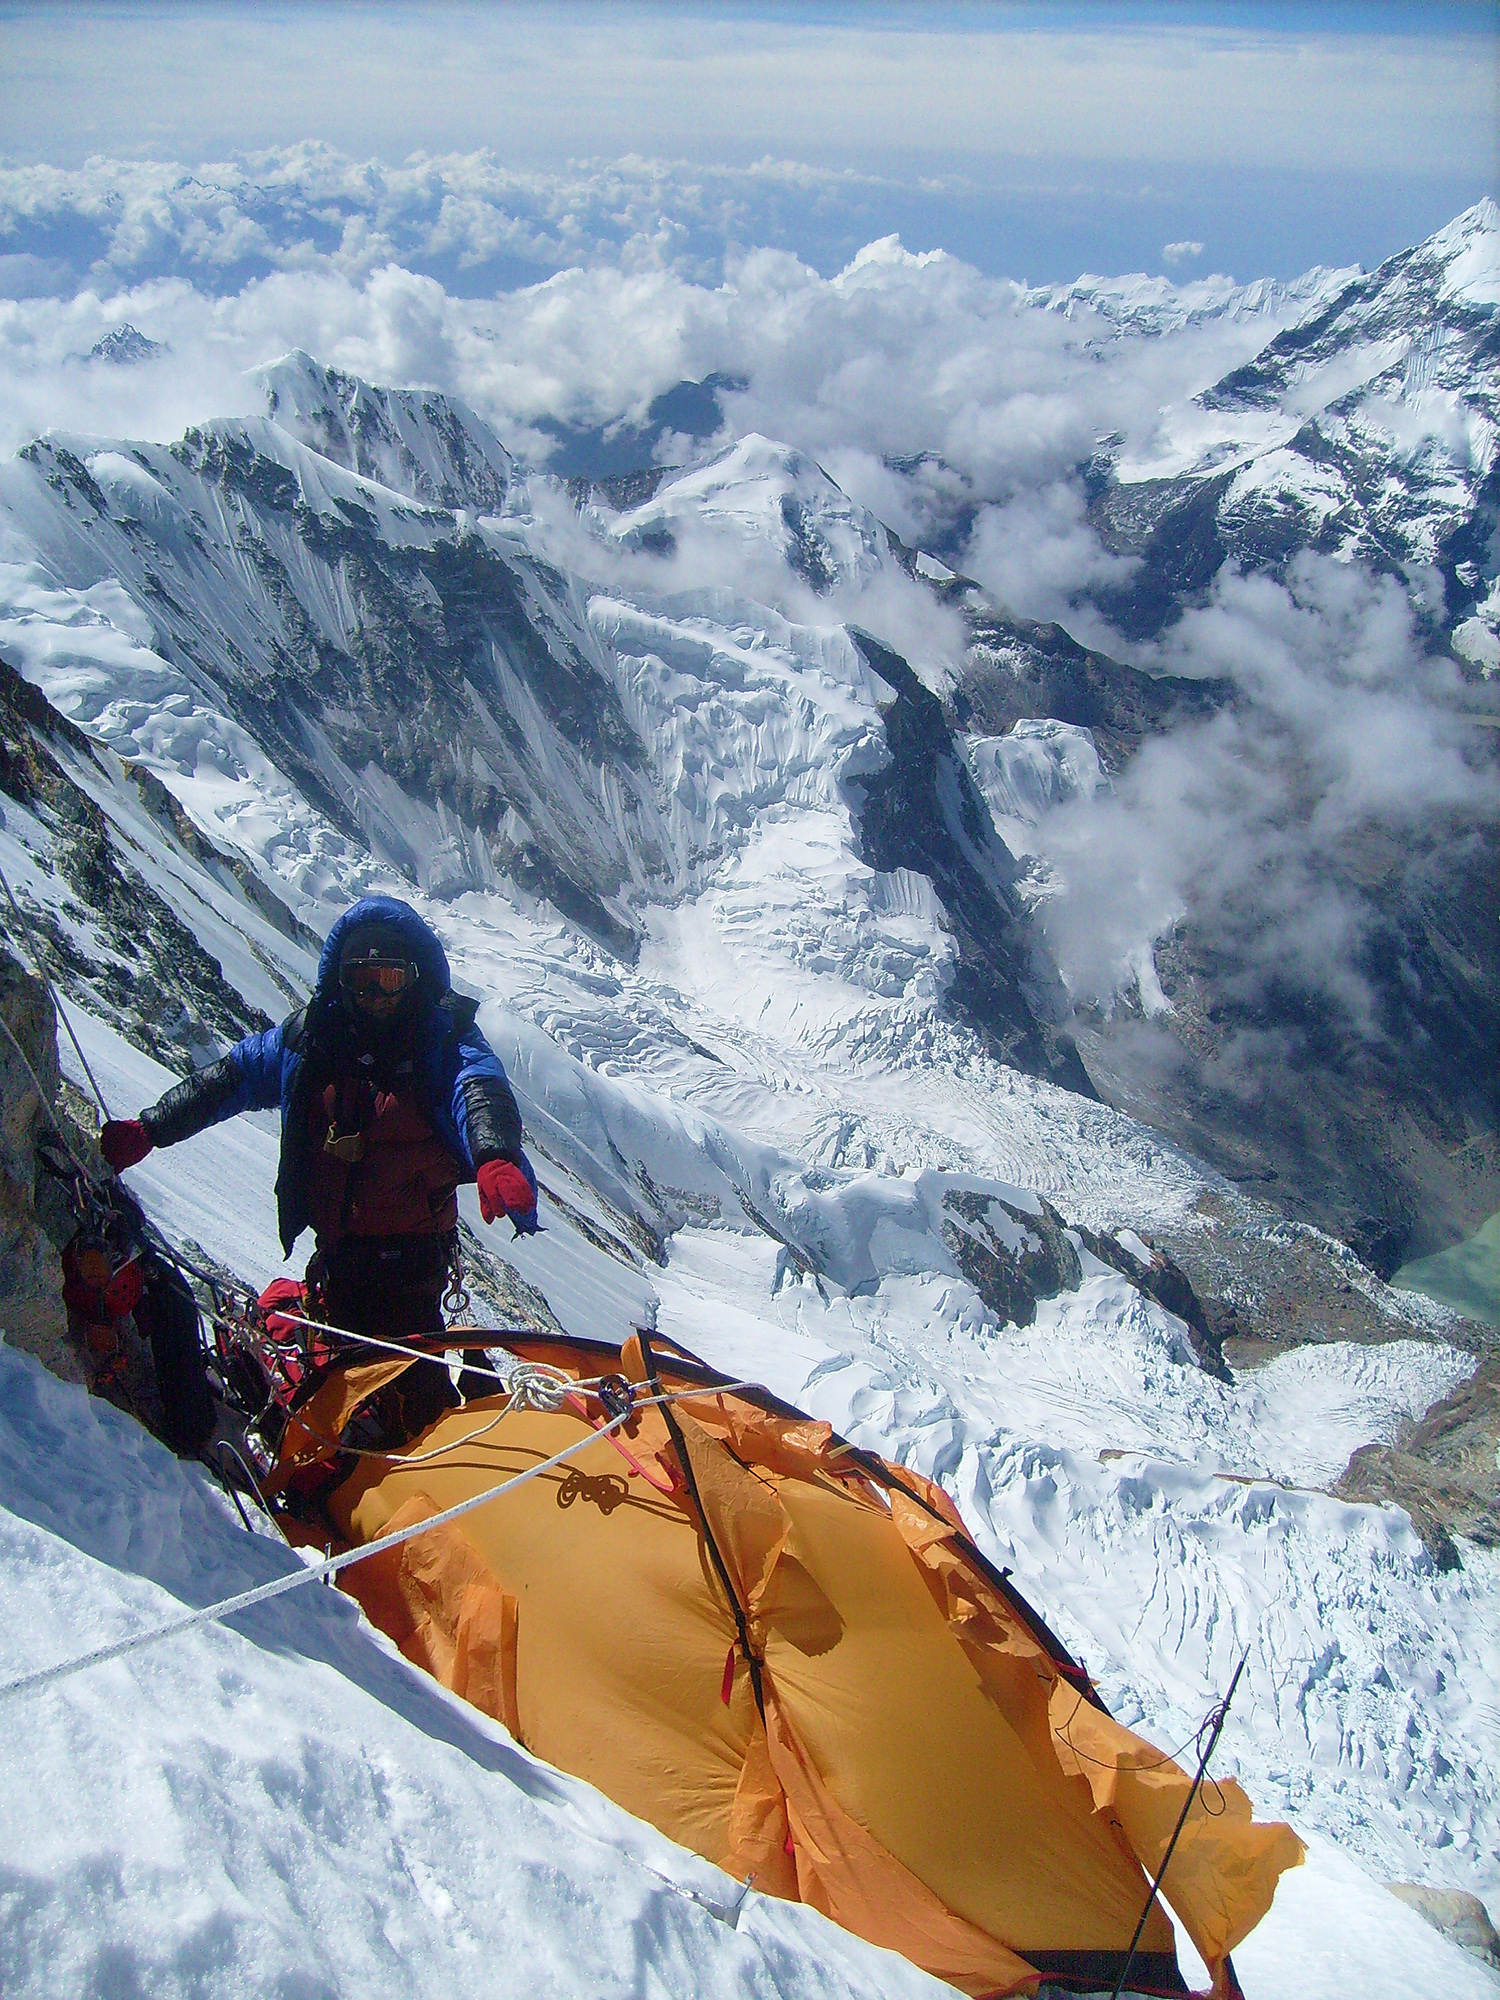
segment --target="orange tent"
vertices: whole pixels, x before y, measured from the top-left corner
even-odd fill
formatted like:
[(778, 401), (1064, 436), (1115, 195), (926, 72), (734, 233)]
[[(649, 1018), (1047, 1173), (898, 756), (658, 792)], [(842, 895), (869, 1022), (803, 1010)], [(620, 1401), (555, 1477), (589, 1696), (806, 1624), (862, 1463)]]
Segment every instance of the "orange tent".
[[(763, 1391), (739, 1389), (660, 1336), (640, 1333), (619, 1350), (561, 1337), (503, 1335), (508, 1350), (587, 1380), (616, 1369), (651, 1393), (693, 1392), (683, 1401), (636, 1411), (625, 1429), (478, 1511), (349, 1568), (340, 1580), (411, 1659), (502, 1722), (518, 1741), (762, 1892), (800, 1900), (975, 1996), (1034, 1992), (1042, 1979), (1083, 1991), (1112, 1987), (1191, 1784), (1188, 1774), (1108, 1716), (1080, 1667), (970, 1539), (946, 1494), (918, 1475), (857, 1449)], [(428, 1517), (553, 1455), (604, 1418), (598, 1397), (583, 1389), (556, 1412), (511, 1408), (502, 1394), (447, 1412), (400, 1456), (364, 1456), (327, 1502), (330, 1519), (351, 1546)], [(1255, 1825), (1241, 1788), (1225, 1780), (1193, 1805), (1162, 1887), (1224, 1994), (1233, 1990), (1228, 1954), (1268, 1909), (1281, 1870), (1301, 1860), (1302, 1845), (1286, 1825)], [(389, 1359), (343, 1369), (288, 1424), (282, 1474), (341, 1432), (361, 1403), (410, 1363)], [(1154, 1907), (1135, 1955), (1130, 1989), (1183, 1992), (1170, 1925)]]

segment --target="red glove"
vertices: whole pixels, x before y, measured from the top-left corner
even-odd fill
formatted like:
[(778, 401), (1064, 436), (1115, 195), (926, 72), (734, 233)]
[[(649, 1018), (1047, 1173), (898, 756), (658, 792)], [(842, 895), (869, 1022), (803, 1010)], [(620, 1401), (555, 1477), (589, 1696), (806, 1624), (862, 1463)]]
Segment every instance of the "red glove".
[(489, 1159), (478, 1167), (476, 1177), (481, 1213), (485, 1223), (493, 1223), (502, 1212), (519, 1222), (535, 1216), (536, 1195), (525, 1175), (519, 1167), (504, 1159)]
[(154, 1143), (144, 1124), (139, 1120), (112, 1120), (105, 1123), (99, 1135), (99, 1148), (106, 1162), (114, 1172), (119, 1173), (136, 1164), (152, 1151)]

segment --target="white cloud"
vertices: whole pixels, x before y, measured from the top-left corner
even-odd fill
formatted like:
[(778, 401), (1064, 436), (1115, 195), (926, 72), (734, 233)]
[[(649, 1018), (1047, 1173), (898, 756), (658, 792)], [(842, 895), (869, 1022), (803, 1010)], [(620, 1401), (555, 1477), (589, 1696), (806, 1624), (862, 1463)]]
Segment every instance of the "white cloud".
[(1231, 680), (1240, 698), (1214, 716), (1149, 740), (1109, 792), (1068, 806), (1043, 822), (1038, 841), (1068, 883), (1068, 893), (1047, 906), (1048, 933), (1077, 997), (1099, 1002), (1129, 983), (1141, 951), (1186, 913), (1219, 957), (1229, 997), (1257, 1003), (1274, 985), (1325, 1002), (1367, 1035), (1380, 1028), (1364, 955), (1382, 920), (1380, 887), (1430, 871), (1436, 879), (1476, 826), (1500, 821), (1500, 794), (1492, 759), (1463, 714), (1463, 685), (1451, 662), (1423, 653), (1407, 596), (1396, 581), (1305, 552), (1282, 582), (1221, 571), (1207, 606), (1187, 613), (1153, 655), (1160, 671)]
[(1204, 255), (1205, 245), (1202, 241), (1183, 240), (1170, 243), (1163, 246), (1162, 254), (1166, 262), (1174, 266), (1183, 261), (1196, 259)]
[(0, 149), (19, 159), (146, 151), (205, 159), (221, 152), (297, 142), (310, 132), (388, 156), (503, 144), (509, 158), (550, 161), (653, 147), (700, 161), (743, 164), (770, 150), (828, 164), (947, 160), (1064, 159), (1466, 173), (1493, 154), (1493, 93), (1485, 31), (1388, 36), (1374, 23), (1327, 32), (1263, 21), (1216, 27), (1179, 19), (1116, 21), (987, 9), (895, 18), (812, 18), (702, 7), (362, 6), (356, 15), (325, 0), (288, 9), (70, 7), (64, 32), (53, 9), (11, 10), (2, 27), (8, 87), (0, 120)]
[(1066, 619), (1075, 624), (1076, 598), (1095, 587), (1125, 584), (1138, 566), (1135, 560), (1108, 553), (1086, 518), (1084, 495), (1074, 480), (1060, 478), (1016, 494), (1002, 505), (983, 509), (965, 553), (964, 568), (1021, 616), (1045, 621)]
[[(893, 237), (868, 247), (843, 273), (826, 280), (784, 250), (726, 248), (764, 190), (832, 181), (765, 161), (743, 176), (714, 176), (637, 159), (550, 176), (505, 171), (487, 154), (409, 160), (395, 169), (308, 145), (213, 169), (99, 159), (69, 174), (50, 167), (0, 169), (0, 244), (46, 243), (61, 290), (0, 301), (0, 441), (13, 446), (45, 424), (171, 434), (186, 420), (244, 406), (232, 376), (294, 345), (389, 383), (433, 385), (464, 395), (510, 435), (544, 414), (597, 421), (640, 412), (661, 388), (717, 370), (751, 377), (741, 421), (820, 454), (853, 451), (871, 460), (936, 452), (987, 500), (1063, 477), (1108, 429), (1149, 441), (1163, 405), (1205, 385), (1254, 350), (1255, 330), (1215, 323), (1163, 342), (1128, 349), (1094, 315), (1038, 313), (1020, 288), (940, 253), (910, 256)], [(174, 348), (170, 367), (102, 377), (64, 364), (125, 318)], [(467, 297), (466, 276), (503, 254), (511, 275), (559, 268), (543, 281)], [(912, 505), (958, 501), (917, 479)]]

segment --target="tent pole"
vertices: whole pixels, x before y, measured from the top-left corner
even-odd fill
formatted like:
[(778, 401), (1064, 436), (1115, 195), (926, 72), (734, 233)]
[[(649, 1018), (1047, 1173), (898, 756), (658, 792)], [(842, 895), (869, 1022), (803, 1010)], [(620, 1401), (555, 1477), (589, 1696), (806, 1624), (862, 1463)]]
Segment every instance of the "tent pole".
[(1125, 1958), (1124, 1964), (1112, 1992), (1111, 2000), (1119, 2000), (1126, 1983), (1140, 1939), (1181, 1833), (1203, 1780), (1208, 1763), (1224, 1726), (1230, 1705), (1248, 1660), (1248, 1646), (1237, 1667), (1226, 1694), (1208, 1719), (1211, 1729), (1207, 1743), (1202, 1752), (1193, 1782), (1150, 1890)]

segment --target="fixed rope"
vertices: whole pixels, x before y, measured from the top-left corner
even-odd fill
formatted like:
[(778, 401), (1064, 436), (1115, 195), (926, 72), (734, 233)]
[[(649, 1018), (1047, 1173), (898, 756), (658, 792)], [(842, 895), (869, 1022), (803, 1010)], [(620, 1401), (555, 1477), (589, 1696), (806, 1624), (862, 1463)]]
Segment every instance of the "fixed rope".
[[(509, 1374), (465, 1360), (463, 1373), (489, 1379), (510, 1392), (513, 1408), (553, 1413), (563, 1409), (568, 1393), (597, 1387), (605, 1378), (574, 1378), (550, 1364), (517, 1360)], [(443, 1352), (356, 1332), (276, 1307), (275, 1317), (310, 1330), (335, 1336), (342, 1342), (368, 1347), (422, 1361), (441, 1361)], [(452, 1337), (460, 1332), (479, 1334), (498, 1330), (483, 1328), (444, 1329), (448, 1348), (460, 1344)]]
[[(342, 1570), (460, 1518), (565, 1462), (598, 1440), (601, 1433), (592, 1431), (560, 1452), (489, 1489), (424, 1520), (391, 1533), (358, 1548), (329, 1557), (160, 1626), (0, 1685), (0, 1701), (68, 1678), (91, 1667), (149, 1647), (199, 1626), (217, 1623), (237, 1613), (301, 1587), (330, 1578)], [(627, 1421), (628, 1412), (614, 1423)]]
[(550, 1457), (441, 1512), (354, 1549), (324, 1559), (165, 1624), (0, 1684), (0, 1701), (64, 1680), (89, 1668), (150, 1647), (195, 1628), (215, 1623), (298, 1588), (331, 1578), (343, 1570), (434, 1529), (444, 1526), (511, 1492), (531, 1480), (563, 1464), (628, 1422), (636, 1410), (723, 1393), (724, 1389), (687, 1391), (636, 1399), (619, 1414)]

